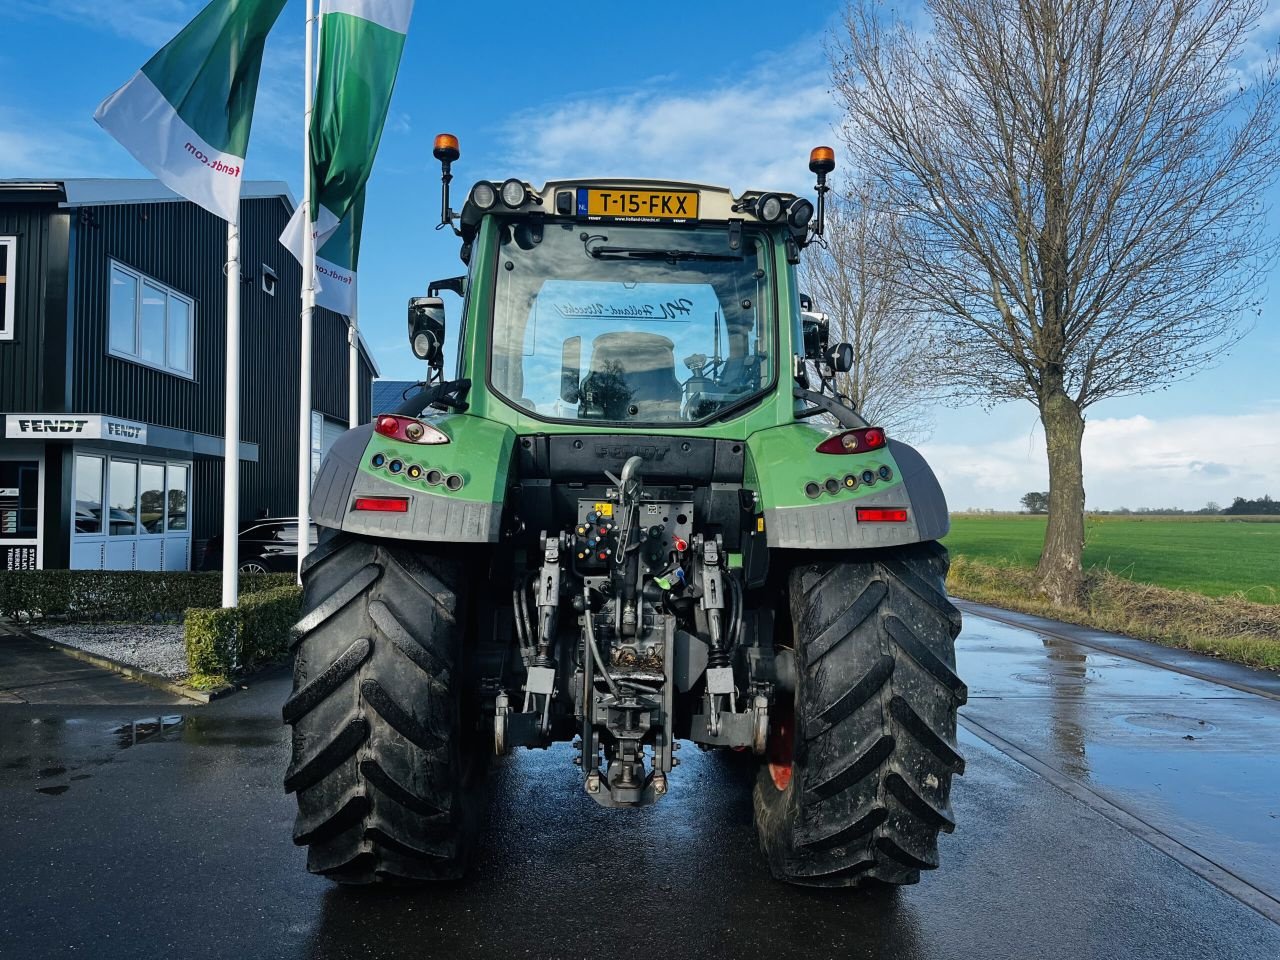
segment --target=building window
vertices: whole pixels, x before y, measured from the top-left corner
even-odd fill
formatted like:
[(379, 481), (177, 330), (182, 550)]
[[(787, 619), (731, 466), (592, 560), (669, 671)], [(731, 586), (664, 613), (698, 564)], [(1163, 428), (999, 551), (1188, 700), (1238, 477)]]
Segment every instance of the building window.
[(95, 456), (77, 455), (75, 470), (75, 520), (74, 529), (77, 534), (102, 534), (103, 474), (103, 458)]
[(140, 469), (140, 511), (139, 518), (141, 525), (140, 534), (163, 534), (165, 530), (165, 492), (164, 487), (165, 469), (163, 464), (143, 462)]
[(132, 536), (138, 533), (137, 513), (138, 494), (137, 486), (138, 465), (136, 461), (112, 459), (108, 470), (109, 486), (109, 508), (108, 531), (111, 536)]
[(263, 292), (268, 295), (274, 297), (276, 293), (278, 285), (278, 277), (275, 271), (263, 263), (261, 267), (262, 275), (261, 283)]
[[(146, 536), (188, 531), (189, 464), (163, 463), (77, 453), (75, 468), (75, 534), (94, 536)], [(107, 527), (103, 529), (102, 506), (104, 502), (109, 504)]]
[(187, 511), (188, 491), (188, 467), (183, 465), (172, 465), (168, 466), (167, 508), (166, 525), (167, 531), (184, 531), (188, 529)]
[(0, 540), (34, 540), (38, 534), (39, 464), (35, 461), (0, 461)]
[(13, 339), (16, 324), (14, 300), (16, 280), (15, 276), (17, 243), (17, 237), (0, 237), (0, 339)]
[(194, 340), (194, 302), (188, 297), (121, 264), (112, 262), (110, 269), (109, 348), (111, 354), (181, 376), (192, 377), (192, 347)]
[(311, 477), (313, 484), (318, 474), (324, 458), (332, 447), (335, 441), (345, 433), (347, 428), (345, 423), (328, 418), (318, 411), (313, 410), (311, 425)]

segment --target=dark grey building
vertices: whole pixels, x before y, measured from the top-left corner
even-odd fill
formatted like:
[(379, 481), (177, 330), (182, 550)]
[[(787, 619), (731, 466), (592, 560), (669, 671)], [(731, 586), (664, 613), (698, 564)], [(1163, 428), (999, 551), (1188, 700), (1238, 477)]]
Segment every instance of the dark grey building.
[[(0, 570), (24, 568), (186, 569), (198, 564), (204, 542), (221, 530), (225, 380), (225, 223), (149, 180), (0, 181), (0, 486)], [(295, 206), (285, 183), (247, 182), (241, 203), (241, 519), (296, 514), (300, 266), (277, 241)], [(346, 318), (318, 308), (313, 349), (313, 462), (347, 425), (348, 336)], [(367, 420), (375, 364), (361, 343), (361, 420)]]
[(378, 379), (372, 383), (372, 415), (393, 411), (403, 403), (410, 390), (416, 391), (419, 387), (419, 383), (415, 381), (391, 380)]

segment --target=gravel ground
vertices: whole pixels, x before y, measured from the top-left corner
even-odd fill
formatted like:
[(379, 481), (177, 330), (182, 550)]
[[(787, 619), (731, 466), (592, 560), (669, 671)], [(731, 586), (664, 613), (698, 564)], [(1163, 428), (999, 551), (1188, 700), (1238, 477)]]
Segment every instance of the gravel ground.
[(80, 624), (38, 628), (39, 635), (170, 678), (184, 678), (189, 672), (184, 642), (184, 627), (180, 624)]

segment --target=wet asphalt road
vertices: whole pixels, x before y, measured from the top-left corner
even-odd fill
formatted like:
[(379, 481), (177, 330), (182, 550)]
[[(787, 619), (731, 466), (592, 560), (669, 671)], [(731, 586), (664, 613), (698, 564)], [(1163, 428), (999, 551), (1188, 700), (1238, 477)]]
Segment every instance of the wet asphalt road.
[[(289, 681), (278, 674), (208, 708), (181, 703), (119, 678), (61, 676), (59, 663), (18, 677), (0, 638), (0, 958), (297, 957), (584, 957), (631, 952), (669, 957), (1103, 958), (1280, 958), (1280, 898), (1280, 683), (1271, 677), (1272, 699), (967, 613), (958, 659), (971, 694), (960, 739), (969, 767), (952, 792), (959, 829), (941, 840), (942, 867), (913, 888), (816, 892), (776, 884), (756, 849), (749, 793), (752, 772), (742, 758), (684, 750), (667, 799), (637, 811), (603, 811), (579, 791), (566, 747), (520, 754), (497, 764), (490, 779), (489, 826), (471, 875), (459, 885), (409, 893), (351, 892), (305, 874), (303, 852), (291, 844), (292, 800), (280, 791), (288, 743), (278, 715)], [(1178, 655), (1186, 669), (1247, 687), (1249, 672)], [(91, 705), (72, 705), (79, 683), (89, 684)]]

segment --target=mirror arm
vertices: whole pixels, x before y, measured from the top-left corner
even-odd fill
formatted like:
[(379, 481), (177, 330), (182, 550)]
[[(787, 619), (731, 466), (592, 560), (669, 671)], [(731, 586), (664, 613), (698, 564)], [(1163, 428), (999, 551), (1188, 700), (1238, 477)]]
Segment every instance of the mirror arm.
[(796, 385), (792, 390), (795, 398), (814, 404), (818, 409), (812, 412), (806, 411), (801, 411), (804, 417), (813, 416), (820, 412), (830, 413), (842, 426), (849, 428), (866, 427), (870, 424), (851, 408), (833, 399), (822, 394)]

